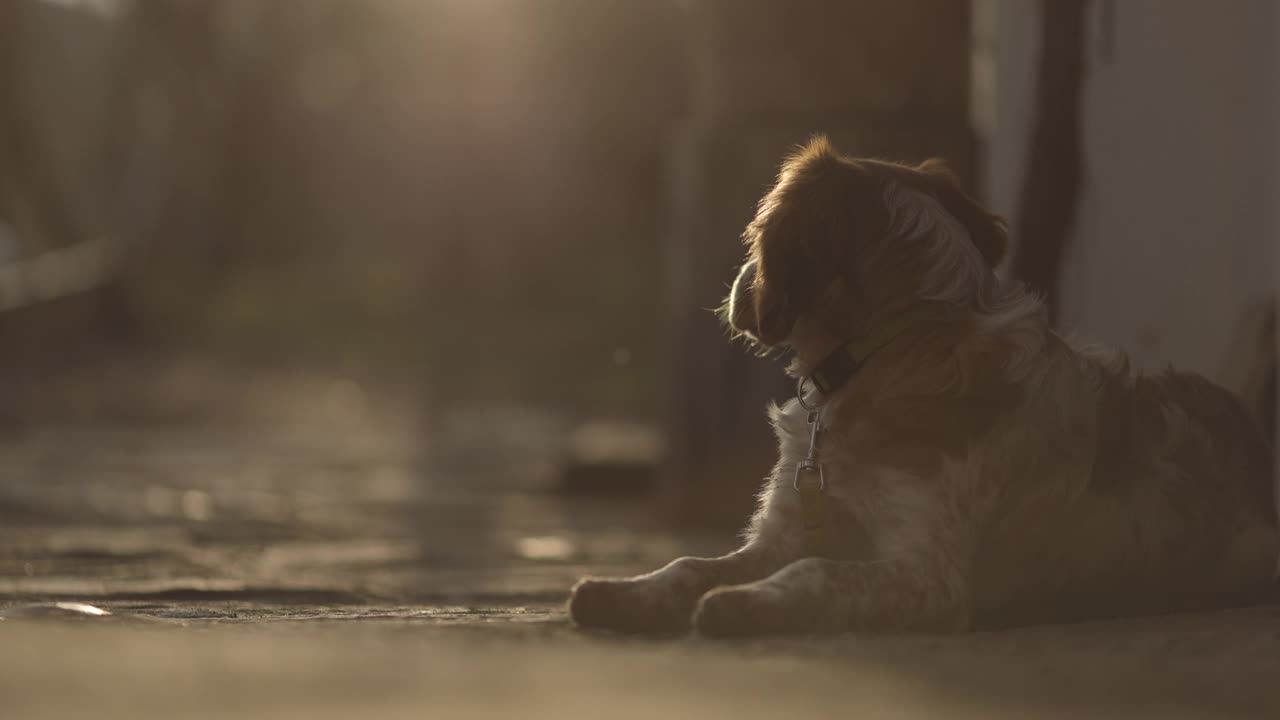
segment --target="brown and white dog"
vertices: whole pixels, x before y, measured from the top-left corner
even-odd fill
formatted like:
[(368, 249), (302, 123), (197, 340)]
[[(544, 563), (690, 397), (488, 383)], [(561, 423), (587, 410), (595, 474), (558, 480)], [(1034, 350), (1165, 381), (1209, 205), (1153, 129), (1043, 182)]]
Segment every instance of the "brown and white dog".
[(744, 235), (750, 252), (723, 311), (733, 329), (763, 346), (789, 346), (795, 357), (790, 369), (817, 410), (817, 433), (798, 399), (769, 410), (781, 450), (742, 549), (720, 558), (682, 558), (653, 573), (629, 579), (584, 579), (574, 588), (568, 609), (578, 625), (647, 632), (695, 630), (709, 635), (876, 630), (958, 631), (973, 627), (1191, 609), (1236, 601), (1269, 588), (1276, 565), (1278, 541), (1269, 444), (1236, 397), (1199, 376), (1168, 371), (1154, 376), (1131, 373), (1122, 354), (1072, 348), (1049, 329), (1041, 299), (993, 273), (1007, 243), (1004, 223), (964, 195), (946, 169), (934, 161), (915, 167), (842, 157), (819, 137), (788, 159)]

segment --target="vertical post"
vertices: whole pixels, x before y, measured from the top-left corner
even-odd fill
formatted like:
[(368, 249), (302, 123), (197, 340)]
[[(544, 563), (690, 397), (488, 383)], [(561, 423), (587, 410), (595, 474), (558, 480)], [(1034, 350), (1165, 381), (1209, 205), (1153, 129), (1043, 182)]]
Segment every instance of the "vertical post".
[(1059, 289), (1062, 262), (1072, 233), (1083, 179), (1083, 160), (1082, 99), (1085, 70), (1084, 52), (1087, 0), (1044, 0), (1041, 4), (1041, 54), (1039, 62), (1035, 113), (1023, 189), (1018, 210), (1015, 231), (1018, 241), (1014, 261), (1014, 274), (1045, 296), (1051, 321), (1056, 321), (1060, 304)]

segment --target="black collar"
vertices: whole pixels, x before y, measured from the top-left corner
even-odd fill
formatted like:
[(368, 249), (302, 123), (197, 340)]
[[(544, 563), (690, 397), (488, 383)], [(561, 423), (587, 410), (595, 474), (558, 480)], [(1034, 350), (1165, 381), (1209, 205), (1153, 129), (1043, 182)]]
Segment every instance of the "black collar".
[(806, 384), (810, 385), (824, 397), (829, 396), (844, 386), (873, 354), (889, 344), (904, 332), (927, 319), (940, 315), (940, 307), (931, 304), (904, 313), (881, 325), (873, 332), (863, 338), (851, 340), (839, 346), (825, 357), (808, 376), (800, 378), (797, 388), (797, 395), (805, 407), (816, 406), (813, 402), (806, 402), (805, 391)]

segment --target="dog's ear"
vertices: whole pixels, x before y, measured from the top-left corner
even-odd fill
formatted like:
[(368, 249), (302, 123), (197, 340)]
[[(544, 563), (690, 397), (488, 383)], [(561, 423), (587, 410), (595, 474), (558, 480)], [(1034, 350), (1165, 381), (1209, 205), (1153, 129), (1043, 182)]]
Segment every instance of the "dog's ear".
[(959, 182), (943, 160), (934, 158), (926, 161), (914, 169), (924, 177), (928, 190), (951, 215), (965, 227), (973, 243), (992, 268), (996, 267), (1003, 258), (1008, 243), (1007, 223), (1003, 217), (989, 212), (961, 190)]
[(777, 345), (787, 339), (798, 318), (805, 288), (803, 278), (801, 250), (786, 223), (776, 222), (759, 234), (754, 244), (753, 256), (757, 262), (753, 288), (756, 336), (760, 343), (768, 346)]
[(784, 160), (776, 184), (760, 202), (756, 215), (744, 234), (744, 240), (751, 248), (751, 255), (757, 262), (754, 286), (757, 338), (764, 345), (775, 345), (786, 340), (800, 315), (809, 305), (816, 288), (821, 287), (834, 264), (832, 255), (840, 246), (832, 240), (846, 220), (845, 184), (850, 170), (824, 136), (818, 136)]

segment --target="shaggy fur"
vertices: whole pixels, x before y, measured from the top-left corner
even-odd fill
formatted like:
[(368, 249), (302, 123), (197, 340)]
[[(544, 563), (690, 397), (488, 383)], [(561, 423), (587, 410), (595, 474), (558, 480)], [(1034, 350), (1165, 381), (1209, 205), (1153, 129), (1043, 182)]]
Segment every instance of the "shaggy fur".
[(966, 197), (946, 170), (936, 161), (917, 167), (843, 158), (820, 137), (788, 159), (744, 236), (750, 252), (723, 311), (732, 328), (764, 346), (787, 345), (796, 359), (788, 371), (801, 378), (832, 350), (909, 312), (924, 318), (880, 347), (848, 383), (823, 400), (819, 454), (829, 484), (824, 496), (829, 541), (822, 556), (805, 557), (799, 496), (792, 486), (793, 468), (809, 447), (806, 414), (794, 399), (769, 411), (781, 450), (742, 549), (722, 558), (682, 558), (655, 572), (631, 579), (584, 579), (575, 588), (568, 608), (578, 625), (633, 631), (683, 631), (691, 625), (708, 635), (859, 630), (958, 631), (974, 627), (1197, 608), (1240, 599), (1269, 585), (1276, 562), (1277, 538), (1269, 443), (1236, 397), (1198, 376), (1168, 371), (1152, 377), (1132, 373), (1123, 355), (1071, 347), (1049, 329), (1041, 300), (992, 272), (1005, 247), (1005, 225)]

